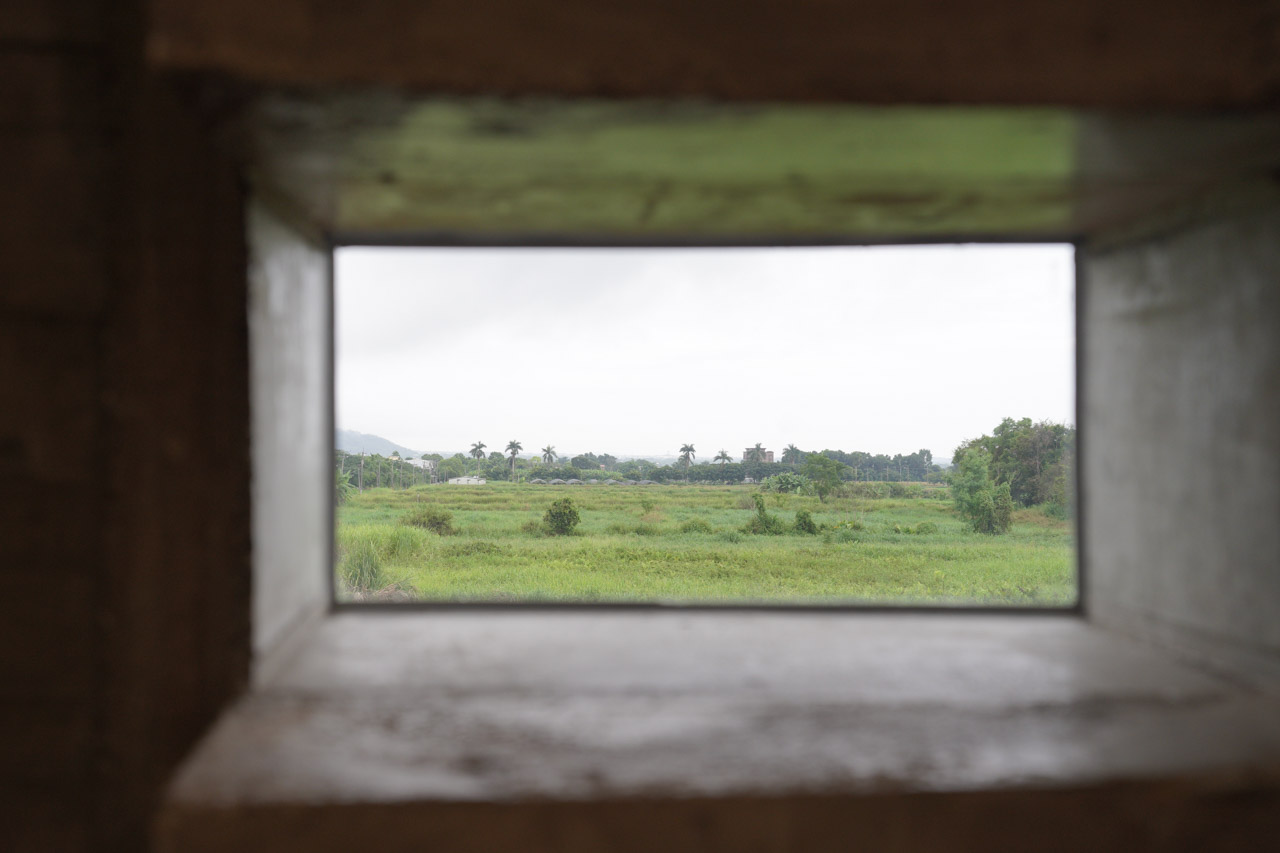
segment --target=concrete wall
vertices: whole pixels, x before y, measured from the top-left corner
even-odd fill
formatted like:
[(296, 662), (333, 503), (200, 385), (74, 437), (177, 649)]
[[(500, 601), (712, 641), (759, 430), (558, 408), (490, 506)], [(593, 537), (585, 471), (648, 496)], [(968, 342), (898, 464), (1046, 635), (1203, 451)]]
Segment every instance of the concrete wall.
[(226, 703), (247, 683), (249, 654), (248, 382), (243, 196), (238, 167), (213, 149), (211, 127), (191, 111), (192, 94), (146, 76), (140, 59), (141, 10), (131, 3), (102, 4), (88, 0), (20, 0), (0, 5), (0, 336), (0, 779), (0, 851), (142, 850), (151, 813), (173, 768)]
[(0, 483), (0, 748), (0, 850), (81, 849), (90, 837), (104, 630), (96, 610), (102, 599), (102, 535), (107, 496), (103, 480), (102, 336), (109, 290), (102, 159), (105, 124), (85, 108), (104, 96), (94, 63), (103, 47), (91, 4), (27, 2), (0, 6), (0, 200)]
[(1079, 252), (1084, 278), (1082, 417), (1085, 554), (1088, 613), (1099, 623), (1201, 655), (1258, 678), (1280, 684), (1280, 436), (1280, 204), (1113, 250)]
[(304, 237), (260, 206), (253, 207), (250, 216), (249, 320), (252, 385), (253, 527), (253, 642), (255, 657), (261, 658), (295, 626), (325, 608), (329, 600), (328, 566), (331, 535), (331, 486), (330, 456), (332, 441), (329, 358), (330, 318), (330, 252)]
[[(220, 0), (106, 3), (95, 0), (13, 0), (0, 8), (0, 444), (0, 851), (144, 850), (150, 817), (175, 766), (248, 682), (250, 661), (250, 398), (243, 170), (217, 147), (218, 92), (157, 78), (143, 52), (177, 67), (226, 69), (244, 78), (309, 83), (413, 83), (443, 91), (841, 100), (873, 93), (882, 101), (1094, 104), (1111, 107), (1274, 108), (1280, 72), (1274, 17), (1267, 4), (1184, 3), (1151, 14), (1143, 5), (1097, 2), (1036, 7), (1010, 1), (860, 10), (813, 1), (798, 32), (792, 7), (669, 4), (650, 13), (598, 2), (529, 6), (390, 2), (353, 16), (351, 4), (297, 0), (273, 7)], [(1276, 223), (1273, 213), (1120, 252), (1087, 256), (1095, 332), (1088, 381), (1099, 381), (1088, 421), (1090, 498), (1091, 608), (1104, 623), (1129, 624), (1124, 613), (1138, 614), (1150, 631), (1211, 638), (1227, 649), (1273, 661), (1277, 635), (1265, 612), (1275, 601), (1275, 415)], [(1153, 438), (1171, 449), (1157, 460), (1143, 449)]]

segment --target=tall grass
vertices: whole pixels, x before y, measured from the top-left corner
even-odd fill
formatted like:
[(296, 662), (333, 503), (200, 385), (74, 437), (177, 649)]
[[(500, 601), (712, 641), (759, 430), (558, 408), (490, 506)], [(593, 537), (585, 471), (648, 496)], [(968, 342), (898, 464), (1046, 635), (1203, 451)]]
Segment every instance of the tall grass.
[[(423, 599), (483, 600), (871, 601), (912, 603), (1069, 604), (1076, 599), (1071, 525), (1033, 509), (1016, 512), (1012, 533), (997, 538), (972, 533), (946, 502), (932, 498), (848, 495), (825, 502), (801, 495), (766, 496), (767, 514), (776, 518), (784, 535), (762, 536), (741, 533), (758, 512), (749, 486), (551, 487), (502, 483), (473, 487), (426, 486), (402, 491), (369, 490), (338, 509), (339, 574), (347, 584), (394, 581)], [(542, 518), (553, 501), (571, 496), (581, 518), (574, 537), (546, 537)], [(426, 505), (451, 514), (457, 535), (447, 538), (398, 522)], [(363, 581), (352, 558), (357, 546), (368, 548), (382, 575)]]

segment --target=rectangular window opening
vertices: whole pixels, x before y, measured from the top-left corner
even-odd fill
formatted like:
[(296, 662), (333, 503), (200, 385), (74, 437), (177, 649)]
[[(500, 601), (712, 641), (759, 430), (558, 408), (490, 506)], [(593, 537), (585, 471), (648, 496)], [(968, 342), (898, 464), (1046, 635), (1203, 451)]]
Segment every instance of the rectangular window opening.
[(336, 604), (472, 604), (888, 607), (1072, 610), (1080, 599), (1075, 527), (1076, 347), (1074, 247), (1067, 244), (956, 244), (894, 247), (574, 248), (341, 247), (335, 250), (335, 538), (333, 578)]

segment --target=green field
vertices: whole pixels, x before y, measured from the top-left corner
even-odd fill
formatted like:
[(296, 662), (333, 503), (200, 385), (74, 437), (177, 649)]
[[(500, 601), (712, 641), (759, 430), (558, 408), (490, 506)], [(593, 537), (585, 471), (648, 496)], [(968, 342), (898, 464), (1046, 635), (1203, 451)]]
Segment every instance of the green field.
[[(340, 599), (350, 600), (494, 601), (847, 602), (1064, 606), (1076, 601), (1071, 525), (1031, 510), (1019, 510), (1010, 534), (994, 537), (974, 533), (956, 516), (944, 490), (925, 491), (926, 498), (818, 498), (793, 495), (765, 495), (767, 510), (790, 528), (797, 510), (808, 510), (821, 529), (815, 534), (754, 535), (740, 531), (754, 515), (751, 486), (547, 486), (494, 483), (482, 486), (425, 485), (405, 490), (373, 489), (351, 497), (338, 508), (336, 535)], [(571, 497), (582, 516), (574, 536), (550, 536), (537, 529), (549, 504), (560, 497)], [(406, 514), (430, 504), (451, 512), (454, 535), (443, 535), (401, 523)]]

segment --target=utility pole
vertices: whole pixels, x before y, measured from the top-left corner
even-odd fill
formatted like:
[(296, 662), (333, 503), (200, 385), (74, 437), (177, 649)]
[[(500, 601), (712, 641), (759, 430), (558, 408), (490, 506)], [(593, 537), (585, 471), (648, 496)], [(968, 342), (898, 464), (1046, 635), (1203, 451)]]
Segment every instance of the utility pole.
[(361, 451), (360, 455), (358, 479), (358, 492), (362, 494), (363, 490), (363, 479), (364, 457), (363, 451)]

